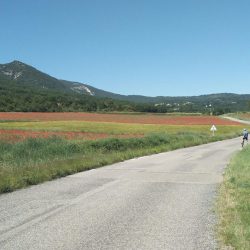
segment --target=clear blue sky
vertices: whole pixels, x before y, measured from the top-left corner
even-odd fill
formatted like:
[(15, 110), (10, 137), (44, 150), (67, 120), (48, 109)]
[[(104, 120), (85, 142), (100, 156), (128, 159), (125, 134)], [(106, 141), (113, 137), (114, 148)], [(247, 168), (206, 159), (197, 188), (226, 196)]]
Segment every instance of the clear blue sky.
[(0, 63), (5, 63), (15, 60), (19, 60), (35, 67), (57, 78), (87, 83), (95, 87), (121, 94), (138, 94), (152, 96), (162, 95), (167, 96), (182, 96), (224, 92), (245, 93), (250, 94), (250, 0), (244, 0), (0, 0)]

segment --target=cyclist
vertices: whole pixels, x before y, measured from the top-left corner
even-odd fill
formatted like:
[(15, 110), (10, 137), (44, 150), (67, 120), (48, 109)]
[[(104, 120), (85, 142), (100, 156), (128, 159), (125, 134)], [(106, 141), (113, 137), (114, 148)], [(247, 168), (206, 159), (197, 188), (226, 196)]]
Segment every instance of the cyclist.
[(243, 131), (243, 136), (242, 145), (243, 148), (244, 144), (245, 141), (248, 142), (248, 132), (245, 128)]

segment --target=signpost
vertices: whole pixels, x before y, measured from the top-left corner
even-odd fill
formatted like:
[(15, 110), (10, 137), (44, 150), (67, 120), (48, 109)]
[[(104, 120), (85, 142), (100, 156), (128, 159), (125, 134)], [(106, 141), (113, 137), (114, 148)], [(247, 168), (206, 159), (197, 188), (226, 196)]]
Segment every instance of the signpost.
[(212, 134), (214, 137), (215, 131), (217, 131), (217, 129), (215, 125), (212, 125), (211, 129), (209, 130), (212, 131)]

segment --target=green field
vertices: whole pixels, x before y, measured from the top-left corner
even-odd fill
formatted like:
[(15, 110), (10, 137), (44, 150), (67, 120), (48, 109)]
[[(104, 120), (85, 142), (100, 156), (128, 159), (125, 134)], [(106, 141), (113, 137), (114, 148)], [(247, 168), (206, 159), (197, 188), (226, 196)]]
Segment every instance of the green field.
[[(17, 129), (39, 131), (63, 131), (86, 132), (96, 133), (119, 134), (140, 134), (163, 133), (173, 133), (186, 132), (203, 133), (208, 135), (211, 134), (210, 129), (211, 125), (169, 125), (147, 124), (118, 123), (106, 122), (96, 122), (74, 121), (43, 121), (41, 122), (4, 122), (0, 123), (0, 129)], [(229, 125), (231, 126), (219, 125), (217, 127), (217, 135), (240, 135), (242, 131), (245, 126)]]

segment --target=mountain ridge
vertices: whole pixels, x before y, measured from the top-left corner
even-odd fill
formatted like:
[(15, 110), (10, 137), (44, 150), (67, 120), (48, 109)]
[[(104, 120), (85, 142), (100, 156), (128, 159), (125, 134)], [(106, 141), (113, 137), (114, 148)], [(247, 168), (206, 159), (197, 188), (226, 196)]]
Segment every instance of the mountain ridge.
[[(82, 86), (87, 87), (87, 91), (84, 87), (84, 91), (75, 91), (79, 93), (81, 93), (85, 92), (87, 94), (100, 96), (105, 97), (109, 97), (113, 98), (118, 96), (118, 98), (143, 98), (155, 99), (172, 98), (184, 98), (182, 99), (189, 98), (201, 97), (210, 96), (231, 95), (241, 96), (239, 95), (249, 95), (247, 94), (239, 94), (227, 92), (223, 93), (201, 94), (201, 95), (179, 96), (172, 96), (168, 95), (164, 96), (149, 96), (137, 94), (126, 95), (122, 94), (115, 93), (100, 89), (92, 86), (88, 84), (76, 81), (72, 81), (61, 79), (56, 78), (50, 75), (39, 70), (34, 67), (20, 61), (16, 60), (13, 61), (5, 64), (0, 64), (0, 77), (3, 72), (2, 68), (3, 69), (9, 66), (12, 68), (16, 66), (20, 69), (22, 69), (26, 67), (31, 69), (37, 73), (39, 74), (43, 74), (47, 79), (44, 80), (51, 80), (60, 82), (64, 87), (66, 85), (68, 88), (70, 83), (72, 86), (69, 87)], [(10, 79), (13, 80), (25, 80), (21, 77), (23, 76), (22, 72), (10, 72), (8, 67), (7, 70), (6, 74), (11, 76)], [(39, 81), (34, 81), (36, 80), (32, 79), (32, 82), (36, 84), (38, 82), (39, 84)], [(27, 76), (26, 75), (25, 82), (30, 81), (30, 79), (27, 80)], [(37, 75), (33, 76), (37, 78)], [(27, 69), (24, 70), (27, 71)]]
[(12, 62), (4, 64), (0, 64), (0, 81), (10, 81), (15, 85), (16, 83), (19, 87), (34, 88), (40, 91), (44, 91), (44, 90), (56, 92), (56, 93), (72, 95), (78, 94), (84, 96), (85, 99), (88, 96), (100, 98), (107, 98), (115, 100), (137, 103), (147, 103), (157, 107), (161, 107), (163, 112), (167, 111), (194, 110), (202, 110), (198, 106), (202, 106), (204, 110), (210, 110), (214, 107), (220, 107), (221, 109), (242, 110), (246, 110), (248, 101), (250, 100), (250, 94), (219, 93), (194, 96), (157, 96), (155, 97), (139, 95), (126, 95), (118, 94), (99, 89), (85, 83), (80, 83), (80, 82), (58, 79), (45, 73), (40, 71), (34, 67), (17, 60), (12, 61)]

